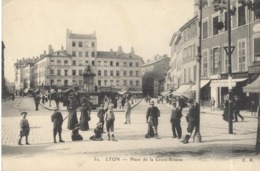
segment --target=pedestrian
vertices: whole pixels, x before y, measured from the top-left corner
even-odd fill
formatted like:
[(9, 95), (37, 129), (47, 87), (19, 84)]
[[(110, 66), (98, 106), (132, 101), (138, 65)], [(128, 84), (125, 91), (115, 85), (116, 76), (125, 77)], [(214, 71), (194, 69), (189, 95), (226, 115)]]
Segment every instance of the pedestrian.
[(102, 124), (101, 122), (98, 122), (96, 128), (94, 130), (94, 135), (90, 137), (90, 140), (98, 141), (102, 141), (103, 139), (102, 140), (102, 135), (103, 131)]
[(40, 109), (38, 109), (41, 98), (38, 93), (37, 95), (36, 93), (35, 99), (34, 97), (35, 105), (36, 109), (34, 110), (38, 111)]
[(106, 111), (104, 108), (104, 105), (102, 104), (100, 105), (101, 109), (100, 108), (97, 114), (97, 115), (99, 119), (99, 123), (102, 123), (102, 127), (103, 133), (105, 133), (104, 128), (104, 118)]
[(229, 99), (229, 95), (226, 95), (224, 105), (224, 112), (222, 116), (223, 116), (223, 120), (227, 121), (228, 123), (229, 121), (229, 106), (230, 108), (230, 119), (233, 120), (233, 109), (232, 100)]
[[(182, 133), (182, 129), (180, 123), (181, 123), (181, 119), (182, 115), (180, 109), (180, 105), (177, 109), (176, 104), (176, 102), (174, 102), (172, 103), (173, 107), (173, 108), (171, 112), (171, 116), (170, 120), (172, 128), (173, 137), (171, 138), (177, 138), (178, 136), (178, 139), (181, 139)], [(177, 135), (176, 133), (177, 131)]]
[(110, 102), (109, 101), (109, 98), (106, 96), (105, 96), (103, 104), (104, 104), (104, 108), (107, 112)]
[(60, 101), (58, 91), (55, 96), (55, 99), (56, 107), (59, 107), (59, 103)]
[(124, 110), (124, 108), (126, 100), (126, 98), (124, 96), (121, 101), (121, 105)]
[(12, 93), (12, 97), (11, 95), (12, 101), (14, 101), (15, 97), (15, 93)]
[(114, 134), (114, 126), (115, 116), (113, 111), (113, 107), (114, 106), (110, 105), (107, 112), (105, 114), (105, 118), (107, 130), (108, 136), (108, 141), (110, 141), (111, 140), (110, 137), (111, 139), (110, 135), (111, 133), (112, 139), (112, 141), (116, 141)]
[(131, 124), (130, 115), (131, 117), (131, 108), (130, 99), (127, 99), (124, 107), (125, 111), (125, 116), (126, 120), (124, 124)]
[(148, 124), (148, 133), (152, 132), (151, 131), (151, 129), (153, 130), (155, 138), (159, 139), (158, 132), (158, 117), (160, 117), (160, 110), (155, 106), (154, 105), (154, 101), (151, 101), (150, 103), (151, 107), (148, 108), (146, 115), (146, 121)]
[(30, 128), (28, 120), (26, 118), (27, 114), (28, 113), (24, 111), (22, 112), (21, 113), (22, 117), (23, 117), (21, 121), (20, 122), (20, 137), (18, 143), (18, 145), (22, 145), (21, 141), (23, 136), (27, 137), (26, 138), (26, 145), (30, 145), (28, 141), (28, 137), (30, 132)]
[(78, 122), (77, 124), (76, 124), (73, 126), (74, 128), (72, 131), (71, 137), (72, 141), (79, 141), (83, 140), (83, 138), (79, 133), (80, 126)]
[(120, 96), (117, 102), (118, 105), (117, 105), (119, 108), (120, 110), (122, 106), (121, 107), (122, 103), (122, 98)]
[(189, 101), (190, 105), (189, 111), (187, 116), (186, 117), (187, 123), (188, 121), (187, 133), (183, 141), (181, 141), (185, 144), (187, 144), (189, 142), (189, 138), (190, 138), (193, 131), (196, 126), (197, 126), (198, 122), (198, 118), (199, 112), (198, 113), (199, 109), (198, 111), (198, 105), (194, 99), (190, 99)]
[(80, 129), (81, 131), (85, 131), (89, 130), (89, 123), (88, 123), (90, 120), (90, 111), (92, 111), (88, 108), (91, 106), (88, 105), (88, 101), (85, 97), (82, 101), (81, 109), (80, 124)]
[(241, 103), (240, 105), (240, 100), (239, 100), (237, 95), (235, 95), (234, 98), (233, 107), (234, 111), (232, 112), (234, 112), (234, 116), (235, 120), (234, 122), (237, 122), (238, 120), (237, 116), (239, 116), (242, 120), (243, 121), (244, 121), (244, 117), (240, 114), (240, 107)]
[(74, 129), (76, 124), (78, 124), (77, 113), (77, 107), (76, 103), (73, 98), (74, 97), (70, 97), (69, 101), (69, 105), (68, 105), (67, 109), (69, 113), (68, 118), (68, 122), (67, 129), (72, 130)]
[(214, 111), (215, 109), (215, 100), (213, 96), (210, 101), (211, 109), (211, 111)]
[(41, 98), (43, 106), (45, 103), (45, 98), (44, 94), (41, 94)]
[(63, 117), (57, 106), (54, 110), (54, 112), (51, 116), (51, 120), (53, 123), (53, 135), (54, 143), (58, 143), (56, 142), (56, 138), (57, 132), (59, 137), (59, 142), (66, 142), (64, 141), (63, 141), (61, 135), (62, 131)]
[(251, 116), (256, 116), (257, 109), (257, 105), (253, 99), (251, 102)]

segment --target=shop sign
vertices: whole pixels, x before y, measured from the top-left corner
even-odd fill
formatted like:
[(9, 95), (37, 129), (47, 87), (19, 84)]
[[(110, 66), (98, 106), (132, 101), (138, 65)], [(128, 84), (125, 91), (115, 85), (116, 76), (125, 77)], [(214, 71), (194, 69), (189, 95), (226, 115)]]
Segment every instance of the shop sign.
[[(242, 72), (238, 73), (232, 73), (231, 75), (233, 79), (246, 78), (248, 77), (248, 73), (246, 72)], [(228, 79), (228, 74), (221, 74), (221, 79)]]
[(100, 91), (103, 92), (111, 92), (112, 91), (112, 87), (100, 87)]

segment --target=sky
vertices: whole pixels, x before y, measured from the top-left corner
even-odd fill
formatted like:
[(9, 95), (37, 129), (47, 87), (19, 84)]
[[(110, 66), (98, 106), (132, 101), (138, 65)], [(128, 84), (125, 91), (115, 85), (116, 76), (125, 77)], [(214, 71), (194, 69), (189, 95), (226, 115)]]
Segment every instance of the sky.
[(83, 34), (90, 34), (96, 31), (97, 41), (97, 50), (102, 51), (117, 50), (118, 46), (122, 46), (124, 52), (130, 52), (131, 47), (134, 47), (136, 55), (143, 57), (144, 61), (152, 58), (157, 54), (161, 55), (166, 54), (170, 57), (170, 48), (169, 43), (173, 34), (185, 23), (194, 16), (194, 0), (3, 0), (2, 9), (2, 39), (5, 45), (5, 76), (8, 81), (14, 82), (14, 63), (19, 59), (39, 56), (44, 50), (48, 51), (48, 46), (52, 45), (54, 50), (60, 50), (62, 46), (66, 47), (66, 30), (69, 29), (74, 33)]

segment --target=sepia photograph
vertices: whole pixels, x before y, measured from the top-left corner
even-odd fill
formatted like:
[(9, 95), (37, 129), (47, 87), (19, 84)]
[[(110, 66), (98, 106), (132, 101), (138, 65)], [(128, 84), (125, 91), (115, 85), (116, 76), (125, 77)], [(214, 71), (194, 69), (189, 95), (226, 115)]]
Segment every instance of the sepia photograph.
[(140, 170), (159, 171), (188, 171), (192, 170), (209, 171), (259, 171), (260, 165), (260, 43), (260, 0), (2, 0), (1, 69), (2, 73), (1, 106), (1, 171), (76, 171), (91, 170), (102, 171), (112, 170), (135, 171)]

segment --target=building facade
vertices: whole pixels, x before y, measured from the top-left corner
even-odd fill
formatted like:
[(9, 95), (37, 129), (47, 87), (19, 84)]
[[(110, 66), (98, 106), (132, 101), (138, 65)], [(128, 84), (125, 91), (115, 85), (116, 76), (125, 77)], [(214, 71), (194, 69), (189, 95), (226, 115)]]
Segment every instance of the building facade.
[[(227, 12), (225, 9), (223, 12), (215, 11), (211, 0), (207, 0), (203, 7), (202, 14), (202, 73), (201, 71), (202, 78), (210, 79), (211, 95), (216, 101), (216, 106), (224, 102), (225, 95), (228, 94), (228, 57), (225, 49), (228, 45), (227, 17)], [(248, 69), (254, 62), (259, 61), (260, 33), (260, 17), (258, 13), (247, 6), (242, 4), (237, 1), (231, 1), (232, 6), (231, 27), (232, 37), (231, 44), (234, 49), (231, 60), (232, 66), (232, 95), (238, 95), (242, 101), (243, 107), (248, 106), (248, 101), (250, 101), (250, 95), (242, 92), (242, 88), (250, 82), (248, 73)], [(221, 23), (225, 26), (222, 28), (218, 28), (219, 23)]]
[(94, 77), (94, 84), (93, 88), (98, 88), (99, 91), (107, 87), (112, 88), (119, 91), (124, 90), (129, 90), (133, 92), (142, 92), (142, 73), (141, 67), (143, 63), (143, 59), (139, 56), (135, 54), (133, 47), (130, 53), (124, 53), (121, 46), (119, 47), (117, 51), (97, 51), (97, 42), (95, 33), (93, 34), (75, 34), (68, 30), (67, 29), (66, 40), (66, 51), (61, 46), (61, 50), (54, 51), (54, 50), (50, 44), (47, 55), (46, 51), (38, 57), (32, 60), (28, 59), (19, 60), (15, 63), (16, 79), (15, 77), (16, 88), (20, 89), (40, 87), (63, 89), (70, 87), (77, 87), (83, 90), (83, 75), (86, 68), (90, 66), (92, 71), (95, 73), (96, 77)]
[(155, 54), (154, 59), (146, 61), (148, 62), (142, 65), (143, 85), (143, 90), (145, 95), (149, 95), (153, 97), (156, 97), (162, 93), (165, 89), (164, 85), (165, 81), (165, 76), (169, 67), (170, 58), (166, 55), (160, 56), (161, 55), (156, 55)]

